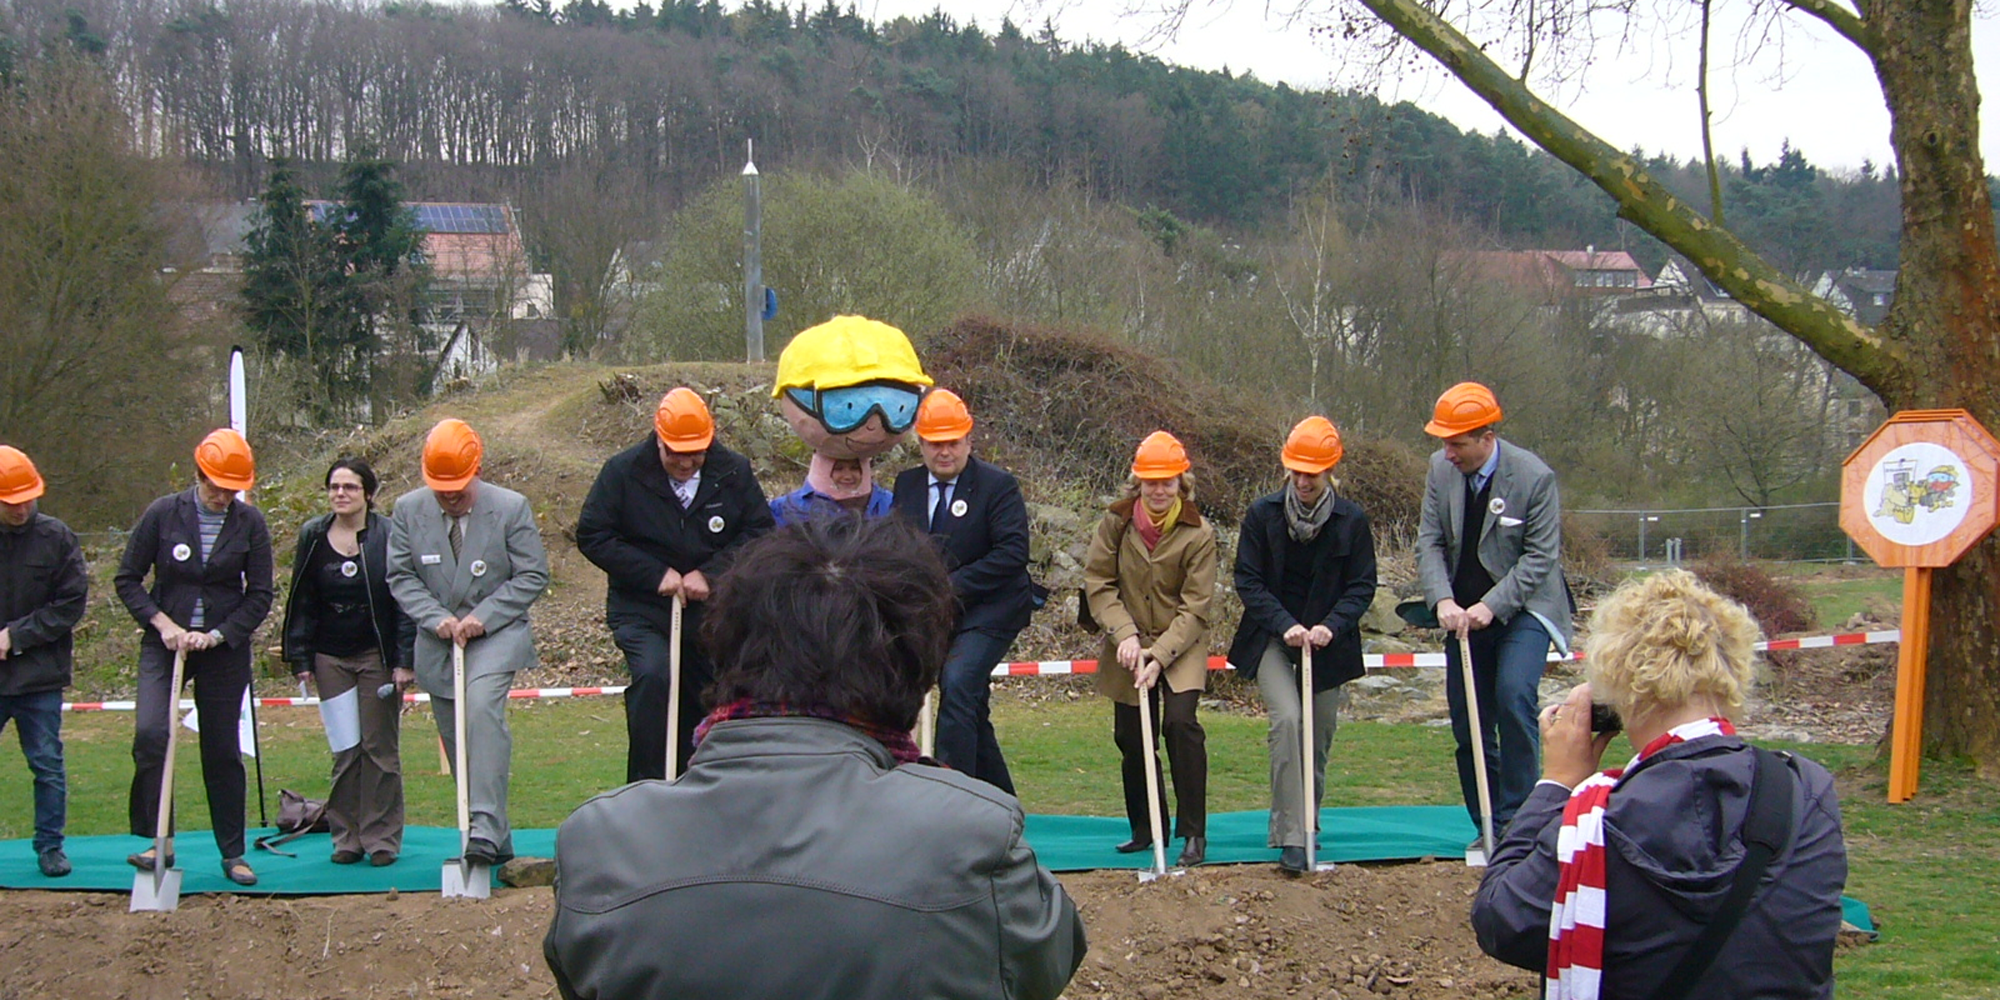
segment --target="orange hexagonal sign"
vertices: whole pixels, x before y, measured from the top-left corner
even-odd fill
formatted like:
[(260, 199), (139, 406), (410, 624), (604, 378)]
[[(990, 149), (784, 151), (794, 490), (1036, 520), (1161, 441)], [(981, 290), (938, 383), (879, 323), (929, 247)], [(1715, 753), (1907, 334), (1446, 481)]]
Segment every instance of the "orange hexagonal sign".
[(1967, 412), (1958, 409), (1905, 411), (1893, 415), (1843, 462), (1840, 517), (1841, 528), (1881, 566), (1940, 568), (1949, 565), (1993, 528), (2000, 505), (1995, 483), (2000, 480), (2000, 443)]

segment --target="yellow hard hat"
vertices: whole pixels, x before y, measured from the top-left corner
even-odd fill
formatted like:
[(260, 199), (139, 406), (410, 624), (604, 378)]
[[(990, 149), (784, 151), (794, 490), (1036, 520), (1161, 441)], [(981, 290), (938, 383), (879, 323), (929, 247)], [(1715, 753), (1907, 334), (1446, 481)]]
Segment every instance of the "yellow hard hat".
[(929, 387), (933, 380), (925, 374), (908, 337), (894, 326), (860, 316), (839, 316), (797, 333), (781, 354), (772, 397), (780, 397), (786, 388), (832, 389), (879, 381), (891, 381)]

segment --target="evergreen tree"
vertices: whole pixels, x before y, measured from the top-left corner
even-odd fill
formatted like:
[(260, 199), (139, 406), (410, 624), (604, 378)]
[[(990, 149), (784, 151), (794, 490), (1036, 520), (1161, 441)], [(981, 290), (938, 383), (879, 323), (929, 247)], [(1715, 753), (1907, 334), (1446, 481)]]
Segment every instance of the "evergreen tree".
[[(422, 326), (422, 294), (429, 285), (430, 273), (421, 255), (423, 232), (413, 211), (404, 202), (404, 188), (395, 175), (395, 164), (369, 145), (358, 147), (341, 170), (336, 230), (338, 255), (344, 272), (347, 338), (352, 354), (342, 360), (363, 374), (372, 404), (381, 405), (411, 389), (421, 394), (429, 389), (428, 367), (420, 361), (433, 347)], [(406, 377), (389, 384), (381, 376), (385, 355)]]
[(290, 359), (299, 375), (302, 403), (319, 417), (342, 412), (358, 399), (363, 386), (353, 365), (346, 363), (360, 348), (352, 318), (347, 266), (339, 251), (333, 229), (311, 216), (305, 194), (287, 157), (273, 157), (268, 182), (246, 243), (245, 278), (241, 294), (247, 323), (267, 355)]

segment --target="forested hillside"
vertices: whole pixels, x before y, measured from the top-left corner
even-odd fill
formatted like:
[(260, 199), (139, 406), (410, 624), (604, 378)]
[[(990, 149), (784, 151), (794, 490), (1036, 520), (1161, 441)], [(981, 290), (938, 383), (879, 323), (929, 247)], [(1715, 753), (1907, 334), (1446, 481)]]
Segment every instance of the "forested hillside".
[[(951, 184), (967, 162), (1001, 160), (1100, 197), (1225, 227), (1254, 227), (1281, 217), (1296, 192), (1327, 176), (1356, 213), (1415, 202), (1451, 213), (1501, 245), (1629, 248), (1652, 268), (1662, 261), (1655, 244), (1615, 220), (1609, 201), (1550, 158), (1511, 139), (1469, 134), (1408, 104), (1386, 105), (1366, 94), (1306, 92), (1257, 80), (1255, 65), (1217, 73), (1178, 68), (1116, 46), (1080, 45), (1012, 23), (964, 24), (942, 14), (870, 24), (849, 7), (677, 0), (615, 12), (599, 0), (510, 0), (497, 7), (297, 0), (17, 0), (0, 10), (0, 57), (23, 59), (60, 44), (93, 50), (115, 72), (134, 119), (152, 146), (208, 168), (233, 197), (254, 196), (265, 159), (276, 154), (327, 167), (364, 139), (404, 164), (417, 197), (496, 200), (561, 171), (609, 169), (673, 203), (741, 166), (748, 137), (766, 168), (876, 164)], [(1813, 168), (1807, 151), (1788, 151), (1776, 164), (1726, 163), (1731, 221), (1793, 269), (1895, 266), (1896, 179), (1873, 169), (1834, 179)], [(1705, 186), (1689, 165), (1653, 158), (1647, 168), (1705, 204)]]

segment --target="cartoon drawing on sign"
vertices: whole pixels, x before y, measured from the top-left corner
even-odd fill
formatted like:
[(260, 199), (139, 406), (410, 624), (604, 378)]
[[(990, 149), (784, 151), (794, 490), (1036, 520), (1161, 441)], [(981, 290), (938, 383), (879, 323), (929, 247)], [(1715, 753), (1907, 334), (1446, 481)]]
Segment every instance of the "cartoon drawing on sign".
[(1951, 465), (1940, 465), (1933, 468), (1921, 480), (1915, 477), (1916, 462), (1908, 459), (1884, 462), (1881, 467), (1883, 480), (1880, 506), (1870, 515), (1877, 518), (1888, 517), (1906, 526), (1914, 521), (1919, 509), (1931, 513), (1953, 507), (1960, 477), (1959, 469)]

